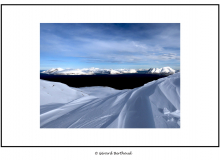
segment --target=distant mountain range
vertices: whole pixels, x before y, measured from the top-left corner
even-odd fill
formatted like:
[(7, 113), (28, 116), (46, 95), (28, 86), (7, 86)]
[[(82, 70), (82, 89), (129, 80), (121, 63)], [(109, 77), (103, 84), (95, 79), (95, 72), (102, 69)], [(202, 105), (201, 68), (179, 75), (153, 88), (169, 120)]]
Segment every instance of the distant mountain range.
[(173, 69), (169, 67), (164, 67), (162, 68), (150, 68), (148, 71), (148, 73), (155, 74), (174, 74), (176, 71)]
[(54, 68), (41, 72), (42, 73), (46, 74), (63, 75), (87, 75), (104, 74), (120, 74), (133, 73), (137, 73), (140, 71), (145, 71), (145, 73), (150, 74), (169, 74), (167, 75), (173, 74), (179, 72), (179, 70), (175, 70), (169, 67), (158, 68), (142, 69), (102, 69), (96, 68), (92, 67), (94, 68), (75, 69), (70, 69)]

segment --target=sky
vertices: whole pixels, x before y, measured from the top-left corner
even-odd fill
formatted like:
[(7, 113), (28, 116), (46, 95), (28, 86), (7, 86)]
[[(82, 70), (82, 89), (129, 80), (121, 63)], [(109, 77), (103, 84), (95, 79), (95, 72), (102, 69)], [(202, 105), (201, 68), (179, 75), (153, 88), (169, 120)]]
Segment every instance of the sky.
[(180, 23), (102, 23), (40, 23), (40, 70), (46, 70), (52, 68), (61, 68), (65, 69), (68, 68), (75, 69), (90, 68), (92, 67), (104, 69), (143, 69), (167, 67), (168, 66), (174, 69), (180, 69)]

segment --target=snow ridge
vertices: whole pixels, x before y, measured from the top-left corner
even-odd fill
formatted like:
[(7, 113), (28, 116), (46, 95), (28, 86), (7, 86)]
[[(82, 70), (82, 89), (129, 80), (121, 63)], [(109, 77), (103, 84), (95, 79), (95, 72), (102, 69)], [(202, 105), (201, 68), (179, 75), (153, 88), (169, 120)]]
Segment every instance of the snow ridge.
[[(41, 124), (41, 128), (180, 128), (180, 74), (179, 72), (146, 84), (144, 86), (133, 89), (125, 90), (117, 90), (107, 87), (87, 87), (75, 89), (69, 87), (68, 95), (72, 95), (72, 99), (68, 103), (64, 103), (59, 107), (52, 108), (46, 112), (40, 115)], [(51, 86), (53, 82), (44, 83), (42, 80), (44, 87), (48, 88), (48, 85)], [(47, 107), (45, 103), (42, 103), (41, 107)], [(60, 103), (60, 102), (57, 101), (53, 104)], [(62, 99), (62, 95), (58, 99)]]

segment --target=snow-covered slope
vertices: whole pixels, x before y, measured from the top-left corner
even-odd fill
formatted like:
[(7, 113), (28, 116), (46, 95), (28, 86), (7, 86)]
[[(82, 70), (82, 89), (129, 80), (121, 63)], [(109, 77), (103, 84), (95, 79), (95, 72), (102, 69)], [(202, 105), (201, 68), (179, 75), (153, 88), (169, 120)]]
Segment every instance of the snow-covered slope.
[(150, 68), (148, 71), (148, 73), (153, 74), (174, 74), (175, 72), (175, 70), (169, 67), (164, 67), (162, 68)]
[(87, 96), (87, 94), (80, 92), (82, 91), (78, 91), (75, 89), (71, 88), (68, 86), (64, 84), (56, 82), (52, 82), (43, 80), (40, 80), (40, 105), (50, 104), (61, 103), (66, 103), (71, 101), (82, 97)]
[(94, 96), (98, 98), (102, 98), (107, 97), (113, 94), (115, 94), (121, 92), (121, 90), (117, 90), (113, 88), (109, 87), (95, 86), (93, 87), (89, 87), (75, 88), (73, 89), (80, 91), (89, 95), (90, 95)]
[[(87, 93), (88, 95), (77, 99), (73, 96), (77, 100), (73, 100), (59, 107), (53, 108), (45, 112), (40, 115), (41, 125), (42, 128), (180, 128), (180, 72), (167, 77), (154, 81), (148, 83), (141, 87), (129, 90), (115, 90), (109, 87), (102, 89), (100, 89), (105, 87), (90, 87), (80, 88), (73, 91)], [(91, 91), (93, 89), (96, 91)], [(104, 97), (101, 93), (103, 93)]]

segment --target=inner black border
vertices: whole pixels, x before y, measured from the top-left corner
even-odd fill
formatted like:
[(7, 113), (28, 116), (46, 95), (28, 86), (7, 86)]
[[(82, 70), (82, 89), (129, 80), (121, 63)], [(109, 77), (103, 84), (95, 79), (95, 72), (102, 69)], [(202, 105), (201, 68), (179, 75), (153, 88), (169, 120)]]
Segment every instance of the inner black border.
[(107, 6), (108, 5), (115, 6), (119, 5), (130, 6), (132, 5), (135, 6), (139, 5), (146, 6), (158, 5), (167, 6), (167, 5), (172, 6), (176, 5), (177, 6), (190, 5), (195, 6), (195, 5), (199, 6), (203, 5), (214, 6), (218, 5), (218, 98), (219, 96), (219, 4), (1, 4), (1, 147), (219, 147), (219, 98), (218, 101), (218, 145), (216, 146), (3, 146), (2, 143), (2, 6), (11, 5), (48, 5), (56, 6), (59, 5), (68, 5), (79, 6), (77, 5), (86, 6), (103, 5)]

